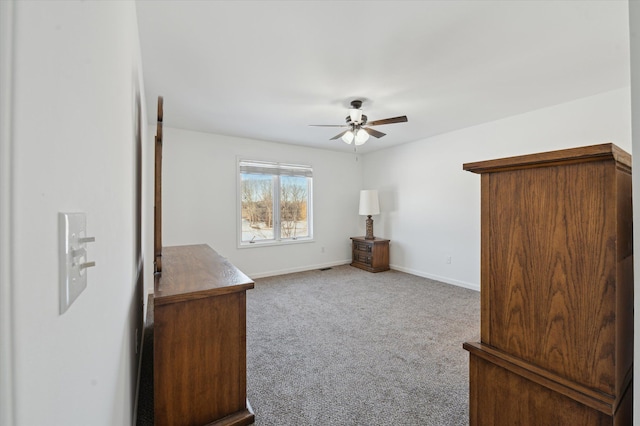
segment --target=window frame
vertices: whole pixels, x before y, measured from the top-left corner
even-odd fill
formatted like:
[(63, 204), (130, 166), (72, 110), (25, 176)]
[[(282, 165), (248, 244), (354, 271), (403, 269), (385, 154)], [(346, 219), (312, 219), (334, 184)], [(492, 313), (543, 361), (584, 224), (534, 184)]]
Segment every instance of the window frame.
[[(313, 166), (310, 165), (288, 162), (265, 160), (257, 160), (253, 158), (245, 157), (238, 157), (236, 163), (236, 177), (237, 187), (236, 196), (237, 200), (236, 205), (236, 227), (237, 233), (236, 242), (238, 248), (249, 248), (295, 244), (314, 242), (313, 221)], [(255, 173), (271, 176), (273, 196), (273, 231), (274, 235), (273, 239), (258, 240), (251, 242), (242, 240), (242, 169), (243, 163), (249, 163), (265, 166), (265, 172), (269, 169), (278, 170), (280, 172), (271, 174), (267, 173)], [(280, 209), (281, 203), (281, 176), (296, 176), (295, 172), (291, 172), (297, 169), (305, 170), (308, 176), (299, 176), (307, 178), (307, 224), (308, 236), (293, 238), (283, 238), (281, 234), (281, 213)], [(290, 173), (282, 173), (281, 170), (290, 170)]]

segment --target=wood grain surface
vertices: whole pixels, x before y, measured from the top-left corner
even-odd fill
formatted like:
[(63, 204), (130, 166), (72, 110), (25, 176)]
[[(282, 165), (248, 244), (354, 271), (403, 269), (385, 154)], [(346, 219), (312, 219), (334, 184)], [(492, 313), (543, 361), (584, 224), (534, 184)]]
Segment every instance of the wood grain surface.
[(616, 167), (603, 167), (597, 162), (505, 172), (491, 176), (488, 189), (491, 199), (488, 222), (491, 242), (488, 255), (489, 280), (483, 296), (488, 299), (489, 310), (484, 312), (484, 318), (490, 325), (490, 333), (482, 340), (500, 349), (576, 381), (608, 393), (614, 394), (616, 279), (616, 227), (615, 189)]
[(547, 387), (539, 385), (494, 364), (472, 354), (470, 358), (470, 376), (478, 385), (471, 395), (473, 411), (470, 425), (510, 426), (515, 425), (612, 425), (611, 417), (601, 412), (555, 392)]
[(190, 245), (184, 246), (163, 247), (163, 254), (164, 261), (162, 275), (156, 278), (154, 295), (156, 306), (173, 302), (250, 289), (254, 287), (253, 281), (227, 260), (219, 255), (207, 245)]
[(255, 285), (248, 277), (206, 245), (193, 246), (165, 247), (163, 251), (163, 273), (156, 277), (154, 301), (154, 416), (156, 425), (244, 425), (253, 423), (254, 417), (246, 399), (246, 291)]
[(373, 239), (367, 239), (364, 237), (351, 237), (352, 243), (352, 261), (351, 266), (366, 270), (370, 272), (381, 272), (389, 270), (389, 246), (390, 240), (376, 237)]
[(633, 365), (633, 262), (631, 180), (631, 157), (612, 143), (466, 164), (462, 168), (481, 175), (481, 343), (466, 343), (465, 348), (470, 351), (470, 419), (473, 424), (624, 424), (631, 419), (631, 405)]

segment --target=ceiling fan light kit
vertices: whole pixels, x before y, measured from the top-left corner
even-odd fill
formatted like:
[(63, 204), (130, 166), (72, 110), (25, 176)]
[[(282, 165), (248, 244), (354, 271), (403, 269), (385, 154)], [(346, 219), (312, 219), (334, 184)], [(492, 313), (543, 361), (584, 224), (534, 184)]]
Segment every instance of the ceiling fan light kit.
[(364, 129), (360, 128), (354, 131), (350, 130), (346, 131), (342, 136), (342, 139), (345, 143), (350, 144), (353, 142), (357, 145), (361, 145), (365, 143), (369, 138), (369, 133)]
[(365, 143), (369, 138), (369, 135), (365, 129), (361, 128), (356, 132), (355, 137), (355, 142), (354, 140), (355, 145), (361, 145)]
[(371, 126), (407, 122), (408, 120), (406, 116), (401, 116), (368, 122), (367, 116), (363, 114), (361, 108), (362, 104), (362, 100), (353, 100), (351, 103), (352, 108), (349, 109), (349, 114), (345, 119), (346, 125), (312, 125), (310, 126), (329, 127), (349, 127), (349, 129), (333, 137), (329, 140), (341, 139), (346, 143), (350, 145), (353, 141), (355, 145), (362, 145), (372, 136), (380, 138), (386, 135), (386, 134), (369, 127), (363, 127), (366, 125)]
[(342, 137), (342, 139), (345, 143), (350, 144), (353, 142), (354, 138), (354, 133), (350, 131), (346, 131)]

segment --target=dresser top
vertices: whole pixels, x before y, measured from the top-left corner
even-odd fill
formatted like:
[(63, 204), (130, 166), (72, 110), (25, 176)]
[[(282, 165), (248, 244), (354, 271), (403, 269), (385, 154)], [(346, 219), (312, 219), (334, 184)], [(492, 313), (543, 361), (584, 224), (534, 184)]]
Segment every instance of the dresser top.
[(162, 253), (163, 270), (161, 274), (155, 277), (154, 302), (156, 306), (164, 304), (196, 299), (221, 294), (243, 291), (254, 287), (254, 282), (226, 259), (220, 255), (207, 245), (196, 245), (164, 247)]
[(588, 146), (512, 157), (463, 164), (463, 170), (469, 171), (475, 173), (499, 172), (525, 168), (544, 167), (564, 164), (594, 161), (611, 160), (616, 161), (618, 167), (630, 172), (631, 168), (631, 155), (610, 142), (605, 144)]

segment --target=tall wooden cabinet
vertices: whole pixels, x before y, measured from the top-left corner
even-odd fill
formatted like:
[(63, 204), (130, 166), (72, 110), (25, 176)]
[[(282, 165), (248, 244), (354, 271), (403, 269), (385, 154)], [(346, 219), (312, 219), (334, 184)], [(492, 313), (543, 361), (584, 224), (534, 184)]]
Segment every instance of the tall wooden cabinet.
[(470, 425), (630, 425), (632, 421), (633, 293), (631, 184), (631, 156), (612, 144), (593, 146), (465, 164), (464, 169), (481, 175), (481, 342), (463, 344), (470, 353)]

